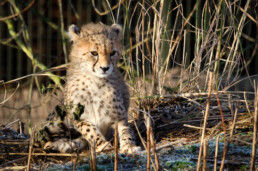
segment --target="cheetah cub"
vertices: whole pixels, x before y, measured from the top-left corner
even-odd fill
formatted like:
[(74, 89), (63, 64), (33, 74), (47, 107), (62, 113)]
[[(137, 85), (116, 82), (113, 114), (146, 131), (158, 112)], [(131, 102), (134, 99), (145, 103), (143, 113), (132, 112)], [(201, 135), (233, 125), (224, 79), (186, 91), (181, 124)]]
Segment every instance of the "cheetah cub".
[[(128, 89), (116, 65), (121, 56), (123, 49), (122, 40), (122, 29), (119, 25), (115, 24), (111, 26), (107, 26), (103, 24), (91, 24), (83, 25), (81, 29), (74, 25), (69, 26), (69, 34), (71, 43), (72, 43), (69, 57), (70, 63), (67, 73), (67, 81), (64, 94), (65, 94), (64, 102), (66, 106), (70, 106), (67, 111), (64, 121), (65, 125), (69, 125), (69, 129), (63, 129), (64, 125), (60, 127), (59, 123), (45, 125), (48, 134), (53, 134), (59, 131), (72, 130), (78, 132), (78, 136), (74, 139), (64, 138), (59, 139), (47, 143), (47, 147), (62, 152), (69, 152), (77, 150), (81, 151), (86, 147), (85, 142), (91, 143), (94, 141), (96, 145), (96, 152), (112, 146), (108, 140), (113, 135), (113, 131), (116, 124), (118, 125), (118, 131), (120, 146), (120, 151), (130, 153), (139, 151), (140, 147), (135, 146), (131, 130), (128, 124), (127, 112), (129, 105), (129, 94)], [(78, 113), (78, 106), (82, 106), (83, 110)]]

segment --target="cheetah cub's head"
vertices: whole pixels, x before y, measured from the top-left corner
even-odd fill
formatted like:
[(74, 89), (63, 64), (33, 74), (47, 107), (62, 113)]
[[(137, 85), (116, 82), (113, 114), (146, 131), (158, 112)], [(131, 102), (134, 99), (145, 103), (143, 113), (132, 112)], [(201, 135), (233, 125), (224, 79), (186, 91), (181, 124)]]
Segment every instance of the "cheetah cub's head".
[(118, 61), (121, 57), (121, 54), (123, 50), (122, 40), (122, 29), (120, 25), (114, 24), (111, 26), (107, 26), (103, 24), (95, 24), (91, 23), (83, 26), (80, 28), (72, 24), (69, 28), (69, 32), (70, 40), (72, 43), (70, 54), (70, 59), (71, 65), (75, 68), (79, 69), (80, 71), (88, 73), (92, 73), (96, 76), (102, 78), (110, 76), (114, 70)]

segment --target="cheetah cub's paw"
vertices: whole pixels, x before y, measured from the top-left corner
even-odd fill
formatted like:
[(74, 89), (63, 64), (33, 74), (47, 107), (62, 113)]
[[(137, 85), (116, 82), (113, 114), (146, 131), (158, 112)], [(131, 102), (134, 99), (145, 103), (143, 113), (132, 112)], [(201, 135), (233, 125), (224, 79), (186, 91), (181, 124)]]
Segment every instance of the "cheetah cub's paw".
[(127, 144), (123, 146), (120, 150), (121, 153), (129, 153), (127, 154), (137, 153), (141, 151), (141, 147), (131, 144)]

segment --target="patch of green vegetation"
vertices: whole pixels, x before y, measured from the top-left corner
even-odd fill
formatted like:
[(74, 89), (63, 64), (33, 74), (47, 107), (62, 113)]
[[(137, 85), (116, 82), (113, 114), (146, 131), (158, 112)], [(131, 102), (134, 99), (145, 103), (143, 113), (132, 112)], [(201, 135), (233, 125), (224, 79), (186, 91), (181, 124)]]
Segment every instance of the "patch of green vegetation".
[(166, 167), (168, 168), (172, 166), (173, 162), (171, 161), (167, 161), (165, 164)]
[(185, 149), (190, 151), (192, 153), (196, 153), (198, 149), (196, 146), (192, 145), (188, 146), (185, 146)]
[(44, 129), (43, 127), (39, 128), (39, 131), (36, 132), (34, 140), (36, 142), (46, 141), (47, 134)]
[(177, 87), (173, 88), (165, 86), (163, 86), (163, 89), (168, 93), (177, 93), (179, 90), (180, 86), (178, 85)]
[(61, 108), (58, 104), (55, 109), (58, 116), (59, 116), (62, 121), (63, 121), (66, 115), (66, 109), (65, 111), (62, 107)]
[(240, 167), (240, 170), (249, 170), (249, 166), (245, 165), (244, 165)]
[(178, 161), (174, 162), (174, 163), (171, 169), (173, 170), (186, 169), (186, 168), (189, 169), (194, 169), (195, 168), (195, 164), (191, 162), (183, 161)]
[(75, 113), (74, 111), (73, 114), (75, 120), (79, 120), (81, 115), (83, 114), (84, 110), (85, 107), (79, 103), (75, 109)]
[(56, 95), (58, 94), (54, 91), (59, 88), (56, 86), (58, 85), (52, 84), (49, 83), (46, 87), (43, 83), (41, 86), (41, 89), (40, 90), (41, 94), (45, 94), (49, 92), (53, 92), (53, 90), (55, 95)]

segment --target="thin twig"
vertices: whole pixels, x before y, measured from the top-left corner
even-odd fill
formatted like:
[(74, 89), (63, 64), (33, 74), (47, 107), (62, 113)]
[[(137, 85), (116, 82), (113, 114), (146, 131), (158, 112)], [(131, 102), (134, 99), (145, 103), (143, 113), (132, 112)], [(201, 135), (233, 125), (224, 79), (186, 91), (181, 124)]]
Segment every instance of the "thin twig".
[(18, 83), (16, 88), (12, 94), (7, 98), (5, 97), (3, 101), (1, 103), (0, 101), (0, 105), (1, 105), (8, 101), (15, 93), (18, 89), (20, 85), (19, 83)]
[[(139, 152), (138, 151), (139, 155), (141, 152), (143, 154), (147, 152), (147, 147), (144, 141), (142, 136), (141, 135), (137, 125), (134, 119), (133, 120), (134, 124), (138, 134), (145, 149), (145, 151)], [(149, 113), (144, 110), (141, 110), (137, 108), (135, 108), (136, 110), (142, 112), (144, 115), (145, 117), (145, 121), (146, 119), (151, 117)], [(155, 168), (155, 167), (154, 163), (151, 157), (150, 160), (154, 168)], [(147, 124), (147, 122), (145, 123)], [(145, 126), (147, 127), (147, 125)]]
[(214, 164), (214, 171), (217, 171), (217, 163), (218, 155), (219, 141), (219, 134), (216, 139), (216, 144), (215, 151)]
[[(31, 156), (48, 156), (63, 157), (76, 157), (77, 154), (63, 153), (31, 153)], [(27, 156), (30, 154), (28, 153), (0, 153), (0, 155), (5, 156), (3, 155), (18, 156)], [(89, 157), (89, 154), (78, 154), (78, 156), (83, 157)]]
[[(95, 4), (95, 0), (92, 0), (92, 6), (94, 10), (97, 14), (101, 16), (106, 15), (111, 12), (109, 11), (111, 10), (106, 10), (103, 12), (99, 11)], [(118, 3), (111, 8), (113, 10), (117, 8), (120, 4), (121, 3), (123, 3), (123, 0), (122, 1), (122, 2), (119, 1)]]
[(150, 131), (150, 141), (152, 149), (154, 154), (155, 162), (155, 170), (157, 171), (161, 170), (159, 168), (159, 163), (158, 156), (156, 152), (156, 147), (154, 138), (154, 134), (151, 126)]
[(146, 170), (149, 171), (150, 171), (150, 122), (151, 122), (149, 117), (146, 118), (147, 132), (147, 163)]
[(250, 111), (249, 107), (246, 96), (246, 93), (244, 91), (244, 98), (246, 106), (247, 109), (250, 116), (252, 116)]
[(223, 126), (224, 136), (226, 133), (226, 126), (224, 120), (224, 116), (222, 110), (222, 109), (219, 98), (217, 93), (215, 93), (215, 94), (217, 101), (220, 113), (221, 117), (222, 124)]
[(12, 15), (6, 17), (2, 17), (1, 16), (0, 21), (2, 21), (13, 18), (20, 15), (21, 14), (26, 11), (34, 4), (35, 0), (32, 0), (29, 5), (20, 11)]
[[(23, 161), (24, 159), (24, 161), (28, 158), (26, 157), (28, 156), (17, 159), (6, 162), (5, 162), (2, 164), (0, 166), (1, 167), (11, 164), (13, 164), (19, 161)], [(0, 168), (0, 170), (1, 170), (1, 169)]]
[[(206, 96), (209, 94), (206, 92), (203, 92), (199, 93), (180, 93), (176, 94), (160, 95), (146, 96), (140, 97), (142, 98), (138, 97), (133, 97), (129, 99), (133, 100), (137, 100), (149, 98), (154, 98), (152, 99), (159, 98), (179, 98), (179, 97), (183, 98), (190, 97), (195, 97)], [(253, 92), (237, 91), (218, 91), (210, 94), (215, 95), (217, 93), (222, 95), (226, 94), (225, 95), (229, 94), (228, 95), (238, 94), (242, 94), (244, 93), (253, 95), (255, 93)], [(257, 74), (256, 76), (258, 76)]]
[[(132, 156), (134, 159), (136, 165), (139, 171), (141, 171), (139, 163), (138, 163), (134, 152), (132, 152)], [(138, 154), (138, 153), (137, 152), (137, 154)]]
[(255, 105), (254, 119), (253, 124), (253, 141), (252, 148), (251, 163), (250, 171), (254, 171), (255, 169), (256, 152), (257, 136), (257, 127), (258, 111), (258, 86), (256, 89)]
[[(236, 109), (235, 109), (233, 121), (230, 133), (230, 135), (226, 148), (224, 146), (223, 157), (221, 162), (220, 171), (223, 171), (225, 163), (226, 157), (226, 155), (228, 151), (232, 138), (234, 132), (236, 121), (238, 110), (238, 104)], [(225, 146), (225, 141), (224, 144)]]
[(217, 101), (219, 108), (222, 122), (224, 135), (224, 143), (223, 147), (224, 145), (223, 150), (223, 156), (221, 164), (221, 166), (224, 166), (224, 163), (226, 156), (227, 151), (226, 146), (226, 126), (224, 121), (224, 117), (221, 106), (219, 98), (217, 92), (215, 95), (217, 99)]
[(117, 171), (118, 169), (118, 126), (116, 123), (115, 130), (114, 140), (115, 148), (115, 156), (114, 167), (114, 171)]
[(15, 123), (20, 121), (20, 119), (18, 119), (14, 121), (5, 126), (5, 128), (10, 128), (14, 123), (15, 125)]
[(58, 0), (59, 11), (60, 15), (60, 19), (61, 33), (62, 45), (65, 58), (65, 63), (68, 63), (68, 58), (66, 46), (66, 43), (64, 35), (64, 22), (63, 15), (62, 4), (61, 0)]
[[(203, 128), (204, 127), (200, 127), (187, 124), (182, 125), (185, 127), (193, 128), (194, 129), (198, 129), (202, 130)], [(206, 128), (206, 129), (211, 131), (215, 129), (212, 128)]]
[(73, 168), (72, 170), (75, 171), (78, 157), (78, 153), (76, 153), (76, 157), (74, 158), (75, 157), (71, 157), (73, 165), (72, 169)]
[[(115, 19), (112, 9), (108, 0), (106, 0), (106, 4), (107, 3), (112, 17), (113, 21), (114, 25), (116, 21), (115, 20)], [(118, 4), (120, 4), (119, 2)]]
[(203, 171), (207, 170), (207, 159), (206, 161), (207, 155), (208, 141), (208, 139), (205, 139), (204, 141), (203, 150), (204, 148), (203, 153), (203, 170), (202, 168)]
[(96, 161), (96, 154), (95, 141), (93, 141), (95, 140), (91, 141), (90, 146), (90, 157), (91, 155), (90, 162), (90, 166), (92, 171), (96, 171), (97, 170)]
[(208, 116), (209, 114), (210, 100), (212, 88), (213, 73), (211, 71), (209, 74), (209, 78), (208, 93), (208, 98), (206, 106), (206, 112), (205, 110), (204, 120), (202, 134), (200, 146), (198, 159), (197, 168), (196, 170), (199, 171), (201, 166), (201, 160), (202, 152), (204, 141), (206, 130)]
[(133, 120), (135, 127), (136, 130), (140, 139), (145, 150), (147, 150), (146, 144), (145, 143), (143, 137), (142, 137), (136, 122), (135, 121), (133, 117)]
[(34, 133), (35, 133), (33, 129), (32, 132), (30, 139), (29, 153), (28, 158), (27, 167), (27, 171), (31, 170), (30, 169), (30, 164), (32, 151), (34, 142)]

